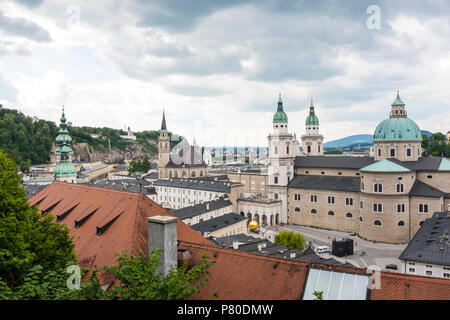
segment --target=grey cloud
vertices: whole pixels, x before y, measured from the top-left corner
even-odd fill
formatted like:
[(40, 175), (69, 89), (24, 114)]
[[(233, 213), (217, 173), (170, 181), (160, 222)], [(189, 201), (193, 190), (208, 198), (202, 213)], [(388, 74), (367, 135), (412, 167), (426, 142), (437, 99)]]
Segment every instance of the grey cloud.
[(43, 0), (14, 0), (17, 2), (23, 5), (28, 7), (35, 8), (39, 6), (43, 3)]
[(168, 91), (179, 95), (195, 97), (215, 97), (223, 95), (228, 93), (230, 92), (216, 88), (212, 88), (208, 86), (181, 85), (170, 85), (172, 86), (167, 86)]
[(52, 41), (49, 32), (37, 24), (23, 18), (9, 17), (4, 15), (3, 11), (0, 10), (0, 30), (9, 35), (24, 37), (30, 39), (40, 42), (45, 42)]

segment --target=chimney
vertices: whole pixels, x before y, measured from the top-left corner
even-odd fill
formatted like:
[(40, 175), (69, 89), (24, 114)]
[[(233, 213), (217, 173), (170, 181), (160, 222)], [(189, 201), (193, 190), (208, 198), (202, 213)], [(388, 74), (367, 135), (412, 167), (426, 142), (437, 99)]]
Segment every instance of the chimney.
[(206, 210), (209, 211), (209, 203), (206, 203)]
[(154, 216), (152, 217), (148, 217), (148, 245), (149, 255), (157, 248), (161, 249), (160, 259), (162, 264), (156, 271), (157, 273), (162, 272), (165, 277), (169, 271), (177, 266), (177, 218), (170, 216)]

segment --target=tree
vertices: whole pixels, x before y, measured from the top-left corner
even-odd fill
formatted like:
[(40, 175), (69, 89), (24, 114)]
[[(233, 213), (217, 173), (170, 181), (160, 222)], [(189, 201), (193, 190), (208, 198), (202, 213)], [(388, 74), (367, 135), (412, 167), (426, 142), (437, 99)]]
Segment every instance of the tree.
[(330, 154), (334, 155), (335, 154), (341, 155), (344, 153), (340, 150), (327, 150), (323, 153), (326, 154)]
[(203, 253), (200, 263), (188, 270), (185, 261), (182, 266), (171, 270), (165, 277), (160, 273), (156, 273), (156, 270), (161, 264), (160, 260), (161, 252), (158, 248), (148, 257), (144, 255), (141, 250), (137, 255), (130, 255), (126, 251), (119, 255), (118, 261), (119, 265), (115, 266), (104, 267), (103, 270), (114, 275), (116, 279), (120, 281), (120, 284), (109, 289), (108, 294), (113, 298), (128, 300), (182, 300), (199, 291), (200, 287), (206, 283), (205, 275), (209, 273), (208, 269), (214, 262), (208, 261), (209, 257)]
[(10, 287), (22, 283), (25, 276), (33, 266), (40, 265), (46, 270), (55, 270), (64, 266), (68, 263), (76, 261), (74, 246), (69, 235), (68, 228), (55, 222), (51, 214), (39, 214), (36, 207), (31, 207), (27, 201), (25, 189), (19, 183), (21, 178), (17, 174), (17, 164), (0, 149), (0, 269), (0, 278), (4, 279)]
[(292, 231), (281, 231), (280, 233), (275, 236), (275, 244), (282, 245), (284, 245), (290, 249), (296, 249), (303, 250), (305, 246), (306, 242), (306, 241), (302, 235), (298, 233), (296, 233)]

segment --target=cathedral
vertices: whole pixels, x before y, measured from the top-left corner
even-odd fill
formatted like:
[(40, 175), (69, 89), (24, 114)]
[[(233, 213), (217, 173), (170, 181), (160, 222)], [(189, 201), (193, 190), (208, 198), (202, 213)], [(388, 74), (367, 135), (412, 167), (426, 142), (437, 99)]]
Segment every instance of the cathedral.
[(390, 243), (407, 243), (414, 235), (425, 219), (430, 218), (434, 212), (450, 210), (450, 160), (446, 158), (432, 157), (422, 157), (421, 132), (417, 124), (407, 117), (405, 105), (397, 91), (397, 96), (391, 107), (389, 117), (377, 126), (374, 133), (375, 157), (323, 156), (323, 137), (319, 132), (319, 120), (315, 113), (313, 102), (311, 101), (310, 112), (305, 122), (305, 133), (302, 137), (302, 155), (295, 157), (289, 147), (293, 142), (293, 136), (288, 130), (288, 118), (283, 109), (281, 98), (278, 103), (278, 107), (273, 119), (273, 131), (268, 138), (270, 162), (269, 167), (268, 197), (280, 200), (280, 214), (281, 222), (306, 226), (357, 233), (367, 240)]

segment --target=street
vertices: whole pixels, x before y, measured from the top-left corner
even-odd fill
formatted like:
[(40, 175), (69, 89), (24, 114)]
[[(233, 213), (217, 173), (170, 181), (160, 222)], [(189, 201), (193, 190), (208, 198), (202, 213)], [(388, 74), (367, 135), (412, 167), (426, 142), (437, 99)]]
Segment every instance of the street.
[[(397, 272), (402, 272), (401, 271), (401, 262), (398, 258), (402, 251), (406, 248), (406, 244), (402, 244), (398, 245), (394, 244), (374, 243), (362, 239), (357, 236), (351, 236), (350, 233), (330, 230), (325, 230), (314, 228), (295, 225), (285, 225), (281, 226), (273, 226), (269, 229), (276, 234), (283, 230), (288, 231), (293, 231), (302, 234), (306, 241), (312, 242), (314, 246), (328, 246), (331, 251), (333, 238), (349, 238), (354, 240), (354, 255), (340, 258), (327, 253), (321, 254), (322, 257), (327, 258), (331, 257), (343, 263), (348, 262), (358, 267), (365, 268), (372, 265), (378, 265), (382, 270), (386, 270), (385, 266), (389, 264), (396, 264), (398, 268)], [(361, 256), (362, 251), (366, 252), (365, 256)], [(396, 272), (395, 270), (387, 270), (392, 272)]]

